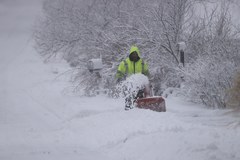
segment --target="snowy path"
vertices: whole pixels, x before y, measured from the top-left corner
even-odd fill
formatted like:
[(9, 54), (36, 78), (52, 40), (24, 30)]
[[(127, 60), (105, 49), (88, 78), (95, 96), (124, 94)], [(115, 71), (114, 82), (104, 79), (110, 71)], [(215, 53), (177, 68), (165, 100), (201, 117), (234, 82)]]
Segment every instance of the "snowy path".
[(123, 109), (123, 101), (120, 99), (110, 99), (103, 96), (89, 98), (83, 97), (76, 97), (63, 94), (63, 89), (69, 84), (63, 79), (56, 79), (57, 74), (53, 73), (56, 67), (61, 74), (65, 66), (61, 64), (44, 64), (32, 46), (31, 27), (34, 15), (29, 13), (39, 13), (39, 2), (35, 1), (27, 0), (25, 5), (16, 1), (12, 2), (6, 1), (0, 2), (0, 17), (5, 23), (0, 28), (0, 51), (1, 49), (0, 68), (1, 73), (0, 80), (0, 160), (55, 160), (72, 159), (91, 160), (89, 159), (140, 160), (151, 159), (172, 160), (240, 160), (240, 155), (239, 151), (240, 147), (240, 128), (239, 113), (232, 113), (226, 110), (210, 110), (203, 107), (191, 104), (175, 97), (170, 97), (166, 99), (167, 105), (167, 113), (159, 113), (147, 110), (135, 109), (126, 112)]

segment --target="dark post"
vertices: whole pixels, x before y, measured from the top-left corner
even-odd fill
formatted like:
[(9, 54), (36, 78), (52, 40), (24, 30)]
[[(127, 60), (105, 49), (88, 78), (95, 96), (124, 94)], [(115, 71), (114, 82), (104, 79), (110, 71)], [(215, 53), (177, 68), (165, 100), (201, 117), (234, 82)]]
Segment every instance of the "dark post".
[(181, 62), (184, 68), (184, 62), (185, 64), (184, 59), (184, 51), (182, 50), (180, 50), (180, 64)]

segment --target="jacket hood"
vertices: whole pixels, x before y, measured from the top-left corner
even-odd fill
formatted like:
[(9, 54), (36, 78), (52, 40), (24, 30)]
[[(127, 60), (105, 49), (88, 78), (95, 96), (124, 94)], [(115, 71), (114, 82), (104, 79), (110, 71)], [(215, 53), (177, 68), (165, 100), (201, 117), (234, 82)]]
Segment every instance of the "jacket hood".
[(132, 52), (136, 51), (139, 57), (141, 56), (140, 53), (139, 48), (138, 47), (134, 45), (135, 46), (131, 46), (130, 52), (129, 56)]

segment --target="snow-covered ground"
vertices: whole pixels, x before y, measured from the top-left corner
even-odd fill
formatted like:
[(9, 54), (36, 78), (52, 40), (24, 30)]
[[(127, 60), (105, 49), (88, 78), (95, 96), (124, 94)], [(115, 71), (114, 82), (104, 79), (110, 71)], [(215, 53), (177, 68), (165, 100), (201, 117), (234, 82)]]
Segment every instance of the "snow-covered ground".
[(33, 40), (31, 36), (31, 29), (36, 15), (40, 13), (41, 1), (35, 0), (10, 0), (12, 1), (2, 0), (0, 4), (0, 97), (0, 160), (36, 160), (90, 160), (94, 159), (103, 160), (187, 160), (240, 160), (240, 124), (239, 113), (228, 110), (213, 110), (207, 109), (203, 106), (192, 104), (174, 96), (171, 96), (166, 99), (167, 109), (167, 113), (161, 113), (140, 109), (133, 109), (127, 112), (123, 108), (123, 100), (119, 99), (112, 99), (102, 96), (94, 97), (90, 98), (86, 97), (79, 97), (67, 94), (64, 89), (69, 85), (65, 78), (55, 78), (69, 68), (64, 64), (59, 63), (49, 64), (44, 64), (39, 56), (33, 48)]

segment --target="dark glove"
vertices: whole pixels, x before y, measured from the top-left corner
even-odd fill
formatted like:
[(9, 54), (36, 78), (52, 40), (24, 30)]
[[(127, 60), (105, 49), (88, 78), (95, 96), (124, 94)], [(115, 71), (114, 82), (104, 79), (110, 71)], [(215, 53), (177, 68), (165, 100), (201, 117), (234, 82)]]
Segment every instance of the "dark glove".
[(117, 80), (117, 84), (121, 83), (124, 79), (122, 78), (118, 78)]

